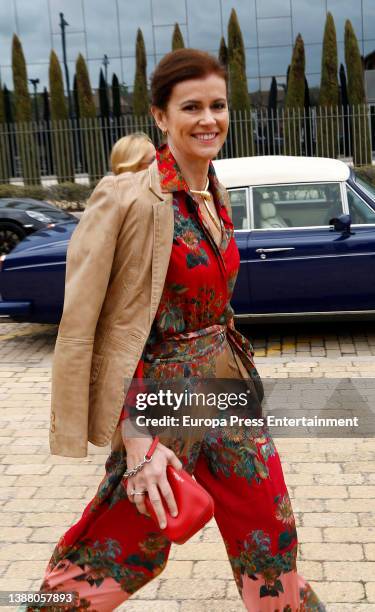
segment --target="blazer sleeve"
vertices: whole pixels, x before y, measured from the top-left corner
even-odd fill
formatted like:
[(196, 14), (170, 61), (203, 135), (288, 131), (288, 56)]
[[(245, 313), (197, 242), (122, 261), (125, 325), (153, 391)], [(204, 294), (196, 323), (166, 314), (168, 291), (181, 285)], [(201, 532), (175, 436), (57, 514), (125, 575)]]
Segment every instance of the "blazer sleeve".
[[(109, 282), (118, 234), (121, 226), (120, 209), (117, 197), (114, 177), (108, 176), (101, 180), (90, 197), (85, 210), (70, 240), (67, 250), (64, 303), (54, 352), (52, 368), (50, 443), (51, 453), (65, 456), (82, 457), (87, 456), (87, 446), (89, 397), (89, 384), (94, 338), (97, 323)], [(76, 441), (72, 450), (72, 441), (75, 437)]]

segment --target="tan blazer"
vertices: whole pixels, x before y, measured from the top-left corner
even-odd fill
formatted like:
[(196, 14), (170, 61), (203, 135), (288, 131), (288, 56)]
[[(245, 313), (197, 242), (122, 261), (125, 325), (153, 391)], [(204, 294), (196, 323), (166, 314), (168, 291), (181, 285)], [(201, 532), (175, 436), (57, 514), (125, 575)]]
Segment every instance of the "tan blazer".
[[(73, 457), (87, 457), (88, 441), (98, 446), (105, 446), (110, 442), (117, 425), (126, 392), (141, 355), (160, 301), (171, 253), (174, 225), (172, 201), (172, 193), (161, 193), (157, 161), (146, 170), (135, 174), (131, 173), (103, 177), (94, 191), (68, 245), (67, 256), (64, 305), (55, 347), (52, 370), (51, 418), (49, 439), (51, 454)], [(229, 199), (224, 188), (220, 185), (229, 211)]]

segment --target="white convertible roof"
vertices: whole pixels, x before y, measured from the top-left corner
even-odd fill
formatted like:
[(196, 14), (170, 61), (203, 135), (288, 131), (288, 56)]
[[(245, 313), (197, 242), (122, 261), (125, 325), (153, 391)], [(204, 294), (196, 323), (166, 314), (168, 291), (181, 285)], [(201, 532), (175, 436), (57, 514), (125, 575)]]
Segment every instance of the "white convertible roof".
[(350, 171), (348, 166), (343, 162), (339, 160), (328, 158), (293, 156), (256, 156), (218, 160), (213, 161), (220, 182), (227, 188), (273, 184), (313, 182), (345, 181), (349, 177)]

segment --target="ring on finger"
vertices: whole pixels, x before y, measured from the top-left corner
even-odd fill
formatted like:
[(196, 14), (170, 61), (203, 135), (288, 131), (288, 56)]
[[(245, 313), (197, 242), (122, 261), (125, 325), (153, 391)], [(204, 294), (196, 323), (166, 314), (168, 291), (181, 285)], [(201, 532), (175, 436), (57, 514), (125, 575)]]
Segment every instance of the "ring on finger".
[(128, 494), (131, 495), (145, 495), (146, 491), (145, 490), (139, 491), (138, 491), (134, 489)]

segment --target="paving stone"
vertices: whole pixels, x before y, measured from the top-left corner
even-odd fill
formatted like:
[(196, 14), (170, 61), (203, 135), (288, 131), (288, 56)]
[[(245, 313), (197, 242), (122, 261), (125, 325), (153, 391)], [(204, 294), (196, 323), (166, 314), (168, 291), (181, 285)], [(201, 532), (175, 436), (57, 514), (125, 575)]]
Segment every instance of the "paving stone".
[(350, 461), (342, 464), (342, 468), (344, 472), (355, 473), (367, 473), (365, 472), (374, 473), (375, 471), (375, 461), (367, 461), (369, 462), (364, 461), (352, 462)]
[(30, 560), (42, 560), (50, 558), (54, 547), (52, 544), (40, 543), (35, 543), (31, 545), (26, 543), (14, 543), (12, 544), (5, 544), (0, 550), (0, 560), (17, 561), (25, 559)]
[(44, 543), (48, 542), (57, 543), (57, 542), (63, 534), (65, 530), (60, 526), (55, 526), (51, 527), (34, 528), (31, 535), (29, 537), (29, 542), (37, 542)]
[[(295, 488), (294, 495), (297, 497), (302, 497), (306, 499), (312, 498), (323, 499), (337, 498), (342, 499), (348, 497), (348, 494), (346, 488), (341, 486), (330, 485), (332, 486), (298, 486)], [(362, 490), (362, 486), (357, 488)]]
[(225, 580), (207, 579), (202, 580), (202, 576), (198, 579), (171, 579), (167, 581), (162, 581), (159, 592), (160, 599), (192, 599), (200, 601), (214, 598), (220, 598), (225, 596), (226, 584)]
[(312, 581), (310, 584), (320, 599), (325, 602), (340, 602), (344, 603), (353, 602), (357, 602), (364, 598), (365, 593), (363, 584), (351, 581), (339, 582), (338, 581), (316, 582)]
[(368, 561), (369, 560), (375, 561), (375, 544), (373, 543), (366, 544), (366, 542), (364, 545), (365, 557)]
[[(350, 512), (357, 512), (370, 511), (373, 506), (373, 500), (370, 498), (361, 499), (363, 498), (359, 498), (357, 499), (345, 499), (341, 500), (337, 499), (330, 499), (326, 500), (326, 507), (328, 511), (340, 513), (341, 512), (345, 513)], [(365, 487), (361, 487), (362, 491)]]
[(318, 560), (322, 561), (329, 560), (334, 560), (351, 559), (352, 561), (363, 560), (364, 556), (363, 547), (359, 544), (335, 543), (304, 543), (300, 546), (301, 556), (302, 559)]
[(371, 526), (375, 527), (375, 512), (371, 512), (367, 513), (359, 513), (358, 515), (358, 519), (361, 526)]
[(303, 526), (310, 527), (349, 527), (358, 525), (358, 515), (354, 513), (335, 513), (331, 512), (319, 513), (311, 513), (305, 512), (303, 515)]
[(23, 542), (29, 539), (32, 531), (31, 528), (23, 527), (0, 526), (0, 542)]
[(360, 542), (364, 543), (375, 542), (375, 527), (328, 527), (323, 530), (324, 536), (324, 540), (328, 542)]
[(374, 579), (375, 575), (375, 562), (364, 562), (358, 561), (354, 562), (350, 561), (344, 561), (340, 562), (323, 562), (325, 579), (329, 581), (341, 581), (345, 582), (349, 579), (352, 581), (366, 581)]
[(222, 542), (212, 543), (201, 542), (194, 544), (187, 543), (175, 549), (175, 560), (194, 560), (199, 561), (200, 559), (211, 560), (227, 560), (226, 548)]
[(300, 542), (322, 542), (323, 540), (322, 534), (322, 530), (316, 527), (298, 527), (297, 534), (298, 532), (298, 538)]
[(204, 575), (204, 579), (208, 578), (210, 579), (212, 578), (232, 580), (233, 576), (231, 568), (229, 561), (215, 561), (212, 560), (208, 561), (197, 561), (194, 563), (192, 576), (195, 578), (202, 578)]
[(60, 486), (62, 487), (51, 487), (45, 488), (41, 487), (37, 489), (35, 493), (34, 498), (38, 498), (59, 499), (63, 496), (66, 498), (77, 499), (82, 499), (85, 495), (88, 487), (82, 486), (78, 486), (66, 487)]
[(368, 498), (375, 499), (375, 486), (370, 486), (368, 485), (365, 487), (349, 486), (348, 489), (349, 493), (349, 497), (354, 498)]
[(0, 499), (4, 500), (17, 499), (22, 499), (26, 500), (34, 496), (37, 490), (37, 487), (29, 487), (25, 486), (16, 488), (14, 485), (13, 487), (0, 487)]
[[(337, 475), (341, 473), (341, 468), (340, 464), (336, 463), (325, 463), (321, 462), (317, 463), (300, 463), (302, 462), (295, 463), (291, 461), (290, 465), (295, 469), (297, 473), (308, 474), (335, 474)], [(333, 479), (331, 476), (331, 483)], [(353, 470), (354, 473), (357, 470)]]
[(41, 581), (45, 571), (46, 567), (46, 562), (43, 560), (37, 560), (29, 561), (24, 560), (18, 561), (10, 562), (7, 570), (3, 577), (12, 579), (16, 576), (21, 576), (27, 579), (37, 579)]
[[(22, 522), (22, 526), (35, 527), (69, 526), (75, 521), (76, 514), (72, 513), (62, 512), (61, 513), (55, 512), (54, 513), (50, 512), (31, 512), (26, 514), (14, 514), (14, 516), (18, 518), (18, 522)], [(2, 513), (0, 519), (3, 524), (4, 515)], [(9, 516), (13, 516), (11, 513)]]
[(170, 578), (178, 579), (181, 578), (188, 578), (193, 576), (193, 571), (194, 561), (180, 561), (168, 560), (167, 566), (166, 566), (161, 575), (161, 579), (166, 580)]
[(316, 561), (308, 561), (298, 560), (297, 567), (298, 567), (298, 571), (307, 581), (316, 580), (323, 580), (323, 567), (321, 563)]

